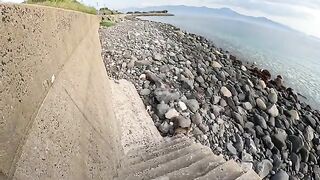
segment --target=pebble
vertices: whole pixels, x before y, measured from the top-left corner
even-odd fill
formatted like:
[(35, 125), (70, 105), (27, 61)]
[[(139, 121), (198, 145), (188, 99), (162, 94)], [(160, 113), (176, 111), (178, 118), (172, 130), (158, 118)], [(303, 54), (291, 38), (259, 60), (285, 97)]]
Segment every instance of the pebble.
[(233, 143), (227, 143), (227, 148), (229, 152), (233, 155), (236, 155), (237, 154), (237, 150), (236, 149), (232, 144)]
[(271, 178), (271, 180), (289, 180), (289, 175), (283, 170), (278, 171), (275, 175), (274, 174)]
[[(101, 29), (102, 52), (108, 73), (115, 81), (119, 79), (127, 79), (135, 85), (156, 126), (163, 136), (172, 136), (176, 133), (186, 133), (191, 129), (190, 137), (197, 141), (209, 146), (216, 152), (222, 153), (228, 159), (234, 158), (239, 161), (243, 167), (250, 168), (265, 175), (265, 179), (288, 179), (289, 174), (297, 178), (311, 179), (313, 175), (320, 177), (320, 171), (317, 165), (320, 154), (320, 140), (319, 112), (313, 109), (301, 100), (297, 93), (289, 89), (281, 89), (277, 84), (273, 87), (272, 83), (265, 83), (259, 73), (252, 75), (256, 70), (254, 64), (242, 64), (237, 58), (222, 50), (215, 47), (205, 38), (179, 30), (171, 25), (146, 21), (128, 21), (119, 24), (114, 28)], [(263, 171), (257, 167), (268, 167), (270, 161), (273, 166), (272, 170)], [(282, 79), (280, 85), (284, 85)]]
[(223, 66), (221, 64), (216, 61), (212, 61), (211, 66), (215, 68), (221, 68)]
[(258, 174), (262, 179), (266, 177), (271, 171), (273, 167), (272, 163), (267, 159), (266, 159), (262, 160), (262, 161), (258, 163), (256, 170), (256, 171)]
[(267, 112), (273, 117), (277, 117), (279, 115), (279, 111), (276, 105), (275, 104), (270, 107), (272, 108), (269, 108)]
[(278, 101), (278, 97), (277, 94), (274, 89), (272, 89), (268, 96), (269, 101), (273, 104), (274, 104)]
[(198, 113), (194, 113), (196, 114), (191, 115), (191, 120), (194, 124), (198, 125), (202, 123), (202, 118), (200, 114)]
[(190, 99), (185, 102), (187, 106), (191, 111), (195, 113), (200, 107), (198, 101), (195, 99)]
[(248, 110), (252, 110), (252, 106), (250, 102), (244, 102), (242, 105), (244, 109)]
[(143, 89), (140, 91), (140, 95), (145, 96), (150, 94), (152, 92), (148, 89)]
[(311, 142), (314, 138), (314, 130), (311, 126), (307, 126), (304, 131), (304, 136), (306, 140), (306, 141)]
[(179, 127), (184, 128), (189, 128), (191, 124), (191, 120), (180, 115), (180, 116), (175, 117), (172, 119), (175, 124)]
[(257, 97), (256, 102), (257, 106), (262, 110), (266, 110), (267, 109), (266, 105), (262, 99), (258, 98)]
[(232, 93), (224, 86), (222, 87), (221, 87), (220, 91), (223, 96), (226, 97), (231, 97), (232, 95)]
[(177, 110), (173, 108), (174, 109), (170, 109), (165, 113), (165, 117), (168, 119), (171, 119), (180, 115), (179, 112), (175, 111)]
[(168, 105), (164, 103), (161, 103), (157, 105), (157, 111), (159, 116), (161, 117), (165, 115), (165, 114), (169, 109), (170, 108), (169, 105)]
[(300, 119), (299, 116), (298, 112), (295, 110), (290, 110), (289, 112), (291, 119), (295, 120), (299, 120)]
[(286, 140), (288, 135), (287, 134), (285, 131), (286, 130), (281, 129), (277, 129), (276, 132), (276, 133), (271, 136), (272, 140), (272, 141), (276, 147), (280, 150), (283, 150), (281, 149), (285, 148), (286, 144)]

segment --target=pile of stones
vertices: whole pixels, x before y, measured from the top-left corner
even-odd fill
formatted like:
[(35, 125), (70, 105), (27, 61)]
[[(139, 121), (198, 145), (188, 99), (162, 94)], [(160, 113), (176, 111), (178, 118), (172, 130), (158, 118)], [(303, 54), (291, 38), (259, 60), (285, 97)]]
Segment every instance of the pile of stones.
[(320, 113), (299, 100), (299, 95), (290, 88), (284, 88), (282, 77), (271, 80), (259, 75), (263, 71), (256, 68), (252, 65), (238, 60), (227, 52), (216, 47), (209, 41), (203, 37), (188, 33), (168, 24), (138, 20), (128, 20), (110, 28), (102, 28), (100, 32), (101, 42), (103, 50), (102, 54), (108, 74), (116, 80), (124, 78), (132, 82), (135, 86), (156, 126), (163, 136), (172, 136), (176, 134), (183, 133), (208, 146), (217, 154), (223, 154), (226, 159), (233, 159), (239, 162), (246, 169), (254, 169), (262, 178), (275, 180), (284, 179), (320, 179), (319, 159), (320, 155)]

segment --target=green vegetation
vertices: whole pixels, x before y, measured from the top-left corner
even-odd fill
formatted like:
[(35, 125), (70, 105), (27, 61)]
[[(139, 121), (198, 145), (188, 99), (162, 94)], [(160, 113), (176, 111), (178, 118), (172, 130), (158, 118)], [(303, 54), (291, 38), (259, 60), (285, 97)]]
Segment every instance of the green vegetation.
[(116, 23), (109, 20), (104, 20), (100, 22), (100, 25), (104, 27), (110, 27), (115, 25)]
[(66, 9), (78, 11), (91, 14), (97, 14), (97, 12), (95, 8), (94, 7), (90, 7), (83, 4), (75, 0), (26, 0), (26, 3), (31, 4), (37, 4), (41, 5), (54, 7)]
[(119, 14), (121, 13), (115, 10), (110, 10), (109, 8), (105, 7), (99, 9), (99, 14), (102, 15), (110, 15)]

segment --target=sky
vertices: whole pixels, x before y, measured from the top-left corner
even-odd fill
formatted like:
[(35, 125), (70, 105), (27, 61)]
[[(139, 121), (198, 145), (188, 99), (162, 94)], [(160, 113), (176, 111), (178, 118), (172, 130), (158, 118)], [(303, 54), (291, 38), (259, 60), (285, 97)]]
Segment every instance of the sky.
[[(106, 6), (113, 9), (120, 9), (136, 7), (158, 6), (161, 5), (178, 5), (201, 6), (205, 6), (215, 8), (227, 7), (242, 14), (253, 16), (259, 16), (266, 17), (274, 21), (278, 22), (305, 33), (320, 38), (320, 0), (79, 0), (79, 1), (89, 5), (97, 7), (97, 6), (101, 7)], [(7, 2), (20, 2), (23, 0), (1, 0)]]

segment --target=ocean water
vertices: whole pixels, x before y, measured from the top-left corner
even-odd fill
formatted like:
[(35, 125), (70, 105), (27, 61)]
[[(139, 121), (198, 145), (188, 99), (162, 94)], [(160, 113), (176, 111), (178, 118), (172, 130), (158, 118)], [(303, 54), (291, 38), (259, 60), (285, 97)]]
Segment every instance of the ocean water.
[(141, 19), (149, 20), (171, 24), (189, 32), (204, 36), (213, 42), (216, 46), (235, 54), (240, 60), (251, 62), (256, 62), (259, 68), (268, 69), (274, 77), (279, 74), (284, 77), (285, 85), (292, 88), (308, 99), (299, 98), (305, 101), (315, 108), (320, 110), (320, 40), (295, 31), (277, 27), (272, 25), (247, 21), (218, 16), (197, 16), (177, 15), (169, 17), (144, 17)]

